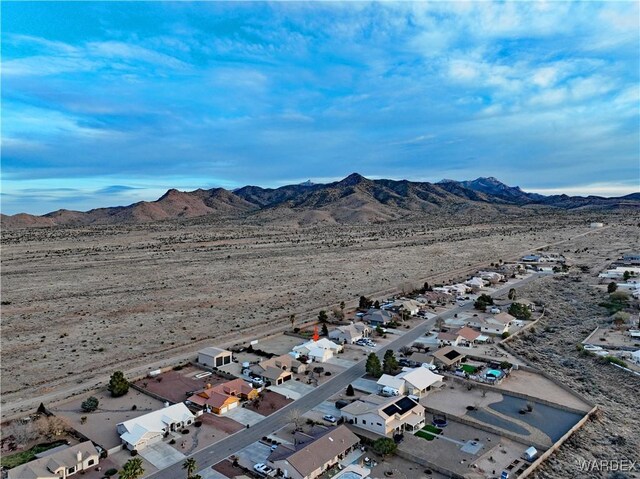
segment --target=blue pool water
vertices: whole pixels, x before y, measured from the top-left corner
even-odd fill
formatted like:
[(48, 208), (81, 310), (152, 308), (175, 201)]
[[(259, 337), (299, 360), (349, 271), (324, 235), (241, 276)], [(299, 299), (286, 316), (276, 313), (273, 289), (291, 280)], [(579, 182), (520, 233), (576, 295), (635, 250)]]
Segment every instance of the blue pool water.
[(492, 376), (496, 378), (500, 378), (503, 374), (503, 372), (499, 370), (494, 369), (490, 369), (485, 372), (485, 377), (490, 377)]

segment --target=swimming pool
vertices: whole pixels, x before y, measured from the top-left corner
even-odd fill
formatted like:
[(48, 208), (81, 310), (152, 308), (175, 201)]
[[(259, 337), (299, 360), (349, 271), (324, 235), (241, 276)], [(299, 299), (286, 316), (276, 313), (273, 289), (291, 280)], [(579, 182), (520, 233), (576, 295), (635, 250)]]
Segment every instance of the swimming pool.
[(502, 371), (495, 369), (489, 369), (484, 373), (485, 378), (489, 379), (494, 378), (498, 379), (498, 378), (502, 377), (503, 373)]

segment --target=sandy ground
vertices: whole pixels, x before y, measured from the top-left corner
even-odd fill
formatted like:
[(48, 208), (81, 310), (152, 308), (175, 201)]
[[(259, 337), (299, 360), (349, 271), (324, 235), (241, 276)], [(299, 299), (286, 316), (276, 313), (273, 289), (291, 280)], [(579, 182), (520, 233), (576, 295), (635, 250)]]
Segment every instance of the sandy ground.
[[(587, 233), (591, 215), (548, 215), (532, 226), (532, 218), (503, 224), (443, 225), (441, 219), (424, 223), (338, 226), (318, 228), (262, 227), (229, 224), (173, 223), (133, 226), (45, 229), (2, 232), (2, 390), (3, 416), (12, 413), (30, 398), (42, 396), (53, 398), (54, 394), (100, 383), (113, 369), (131, 369), (188, 354), (206, 344), (224, 344), (290, 327), (289, 316), (295, 313), (298, 321), (317, 317), (317, 311), (346, 300), (352, 303), (362, 294), (373, 294), (381, 298), (393, 291), (419, 286), (427, 278), (434, 282), (451, 280), (473, 267), (519, 255), (537, 246)], [(590, 234), (584, 245), (606, 245), (637, 234), (637, 229), (619, 224)], [(610, 214), (609, 222), (632, 224), (634, 217)]]
[[(548, 479), (582, 477), (613, 477), (611, 470), (585, 472), (579, 469), (579, 462), (592, 460), (615, 461), (625, 460), (636, 461), (640, 460), (640, 416), (636, 413), (640, 388), (640, 378), (610, 365), (601, 363), (592, 357), (581, 354), (575, 347), (598, 326), (608, 322), (606, 310), (597, 304), (605, 299), (606, 294), (593, 286), (597, 283), (597, 272), (611, 259), (615, 259), (621, 250), (637, 250), (640, 243), (637, 229), (618, 239), (611, 238), (610, 244), (581, 241), (574, 246), (582, 250), (575, 258), (581, 264), (598, 266), (592, 267), (589, 274), (572, 274), (562, 277), (550, 277), (528, 285), (526, 294), (537, 302), (544, 302), (547, 306), (545, 317), (536, 327), (534, 332), (525, 333), (510, 344), (533, 364), (551, 374), (599, 405), (600, 411), (595, 420), (589, 421), (537, 470), (533, 477)], [(624, 472), (624, 477), (640, 477), (640, 469), (636, 466), (635, 472)]]

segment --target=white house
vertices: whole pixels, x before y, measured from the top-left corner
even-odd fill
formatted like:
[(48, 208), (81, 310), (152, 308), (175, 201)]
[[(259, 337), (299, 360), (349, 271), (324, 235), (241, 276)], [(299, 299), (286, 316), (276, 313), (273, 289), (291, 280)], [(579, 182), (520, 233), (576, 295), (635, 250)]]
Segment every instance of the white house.
[(406, 394), (421, 397), (427, 394), (433, 387), (437, 387), (442, 384), (444, 377), (438, 374), (436, 374), (427, 368), (423, 367), (416, 368), (406, 368), (399, 374), (395, 377), (401, 379), (404, 383), (404, 390)]
[(94, 468), (98, 465), (100, 457), (96, 448), (92, 442), (88, 441), (70, 447), (66, 446), (48, 451), (46, 456), (31, 461), (19, 466), (9, 469), (7, 479), (65, 479), (79, 472), (84, 473), (85, 470), (90, 470)]
[(466, 283), (464, 284), (466, 285), (472, 289), (472, 291), (476, 292), (485, 287), (486, 285), (485, 280), (479, 277), (474, 277), (464, 282)]
[(416, 431), (422, 428), (425, 423), (424, 407), (407, 396), (386, 398), (376, 395), (365, 396), (341, 409), (341, 413), (346, 422), (360, 428), (388, 437), (405, 431)]
[(637, 350), (633, 352), (632, 351), (630, 360), (636, 364), (640, 365), (640, 350)]
[(343, 349), (343, 346), (335, 343), (325, 338), (322, 338), (317, 341), (312, 340), (293, 348), (293, 352), (301, 355), (305, 355), (316, 362), (325, 362)]
[(177, 431), (191, 424), (195, 421), (195, 417), (184, 403), (178, 403), (173, 405), (124, 422), (117, 424), (116, 428), (124, 446), (130, 450), (139, 450), (150, 444), (160, 441), (165, 433), (173, 431)]
[(498, 314), (486, 317), (473, 317), (468, 321), (468, 325), (474, 327), (479, 328), (481, 333), (500, 335), (508, 331), (517, 322), (516, 318), (505, 312), (503, 312)]
[(354, 344), (358, 339), (369, 337), (373, 329), (364, 323), (357, 323), (344, 326), (339, 326), (328, 334), (328, 338), (336, 341), (339, 343), (343, 343)]

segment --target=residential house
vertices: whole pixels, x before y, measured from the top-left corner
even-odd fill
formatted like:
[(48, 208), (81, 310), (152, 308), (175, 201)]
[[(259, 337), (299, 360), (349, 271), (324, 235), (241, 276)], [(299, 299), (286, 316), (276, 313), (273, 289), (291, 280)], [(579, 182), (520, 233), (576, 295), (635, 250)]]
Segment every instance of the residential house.
[(416, 363), (426, 366), (431, 365), (433, 362), (433, 358), (432, 356), (425, 353), (413, 353), (409, 358), (410, 360), (415, 362)]
[(348, 325), (338, 327), (329, 333), (328, 338), (342, 344), (352, 344), (359, 340), (359, 339), (369, 337), (373, 329), (363, 323), (353, 323)]
[(262, 361), (258, 364), (251, 367), (252, 372), (265, 381), (269, 381), (271, 384), (280, 385), (293, 378), (292, 373), (304, 373), (307, 368), (307, 364), (296, 359), (290, 354), (285, 354), (280, 356), (272, 358)]
[(65, 446), (54, 450), (46, 451), (44, 456), (8, 470), (7, 479), (65, 479), (79, 472), (83, 474), (85, 470), (89, 470), (94, 468), (99, 464), (100, 456), (93, 443), (89, 441), (72, 446)]
[(633, 253), (628, 253), (623, 255), (623, 263), (626, 264), (636, 265), (640, 265), (640, 253), (635, 252)]
[(420, 303), (416, 301), (411, 299), (401, 298), (402, 299), (395, 300), (392, 304), (390, 309), (396, 310), (397, 312), (406, 311), (412, 316), (417, 315), (420, 310)]
[(424, 407), (414, 400), (406, 396), (386, 398), (376, 395), (369, 395), (357, 400), (341, 409), (342, 417), (350, 424), (383, 436), (390, 437), (404, 431), (415, 431), (421, 429), (425, 423)]
[(462, 338), (460, 336), (456, 331), (450, 331), (452, 332), (446, 331), (448, 332), (442, 332), (438, 333), (437, 338), (439, 347), (448, 346), (457, 346)]
[(161, 440), (164, 434), (173, 431), (178, 431), (191, 424), (195, 421), (195, 417), (184, 403), (178, 403), (130, 420), (117, 424), (116, 428), (124, 446), (128, 449), (133, 450), (139, 450), (145, 447), (149, 444), (157, 442)]
[(198, 363), (210, 367), (219, 367), (228, 364), (232, 363), (232, 352), (215, 347), (208, 347), (198, 351)]
[(325, 338), (322, 338), (317, 341), (312, 340), (293, 348), (293, 352), (307, 357), (316, 362), (326, 362), (336, 354), (342, 350), (343, 346), (335, 343)]
[(436, 363), (442, 364), (444, 367), (448, 368), (457, 366), (465, 357), (465, 355), (454, 348), (450, 346), (448, 346), (438, 350), (433, 353), (434, 358)]
[(188, 398), (188, 401), (212, 412), (216, 414), (223, 414), (236, 407), (240, 404), (240, 400), (252, 400), (258, 397), (258, 391), (242, 379), (236, 379), (231, 381), (213, 386), (209, 385), (204, 390), (197, 393)]
[(477, 293), (478, 291), (486, 286), (485, 280), (479, 277), (474, 277), (464, 282), (466, 286), (467, 285), (470, 289), (471, 287), (472, 292)]
[(465, 326), (457, 331), (456, 335), (457, 334), (460, 339), (459, 344), (467, 346), (475, 343), (481, 340), (481, 333), (467, 326)]
[(366, 322), (374, 328), (378, 326), (385, 326), (389, 323), (393, 321), (393, 317), (392, 313), (386, 310), (372, 308), (367, 311), (362, 320)]
[(404, 383), (404, 393), (410, 395), (420, 397), (425, 395), (435, 387), (441, 386), (444, 377), (434, 373), (426, 367), (420, 367), (416, 368), (403, 368), (403, 372), (400, 373), (395, 377), (401, 379)]
[(505, 276), (497, 272), (489, 271), (479, 271), (478, 276), (484, 280), (488, 281), (492, 284), (496, 284), (505, 279)]
[(469, 319), (468, 325), (477, 328), (479, 328), (481, 333), (500, 335), (509, 331), (510, 327), (516, 323), (516, 318), (505, 312), (501, 312), (501, 313), (494, 315), (482, 317), (478, 316), (475, 316)]
[(219, 415), (223, 414), (239, 406), (240, 402), (238, 397), (222, 393), (212, 388), (207, 388), (189, 397), (187, 401), (192, 404), (199, 406), (205, 410)]
[(308, 434), (298, 432), (294, 437), (294, 444), (280, 444), (267, 458), (268, 465), (281, 472), (284, 477), (294, 479), (314, 479), (322, 474), (345, 457), (359, 446), (360, 439), (345, 426), (341, 426), (324, 429), (318, 429)]

